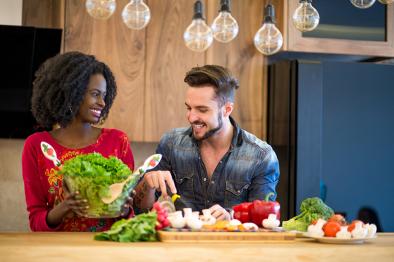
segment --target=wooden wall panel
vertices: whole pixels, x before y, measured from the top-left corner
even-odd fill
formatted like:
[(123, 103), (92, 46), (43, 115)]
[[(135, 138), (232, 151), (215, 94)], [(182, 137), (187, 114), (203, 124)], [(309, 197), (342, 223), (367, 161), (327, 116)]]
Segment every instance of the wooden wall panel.
[[(241, 87), (238, 91), (234, 116), (243, 128), (264, 139), (266, 135), (266, 60), (253, 46), (253, 36), (261, 25), (264, 0), (233, 0), (232, 10), (240, 26), (240, 32), (236, 39), (229, 44), (214, 43), (205, 53), (196, 53), (186, 48), (183, 39), (183, 32), (192, 20), (194, 0), (147, 0), (152, 16), (150, 23), (146, 29), (138, 31), (129, 30), (123, 23), (120, 15), (123, 8), (129, 0), (117, 0), (117, 8), (115, 14), (106, 21), (95, 20), (87, 14), (84, 0), (40, 0), (38, 8), (36, 0), (24, 0), (24, 20), (26, 25), (54, 27), (53, 19), (42, 21), (38, 19), (56, 13), (62, 22), (65, 32), (63, 51), (77, 50), (94, 55), (108, 64), (114, 72), (118, 85), (118, 95), (105, 126), (118, 128), (125, 131), (133, 141), (158, 141), (163, 133), (173, 128), (188, 125), (185, 115), (184, 97), (186, 89), (183, 80), (185, 73), (194, 66), (208, 64), (219, 64), (230, 68), (240, 81)], [(217, 14), (219, 0), (204, 1), (208, 22), (210, 25)]]
[(129, 1), (125, 0), (118, 0), (115, 13), (107, 20), (103, 21), (94, 19), (87, 14), (85, 7), (85, 1), (77, 0), (67, 0), (66, 5), (65, 34), (65, 51), (71, 51), (75, 50), (95, 55), (98, 59), (103, 61), (108, 64), (114, 73), (118, 87), (118, 94), (109, 116), (104, 126), (117, 128), (126, 132), (131, 140), (136, 141), (143, 141), (144, 104), (145, 74), (145, 30), (135, 31), (127, 28), (121, 18), (121, 12), (123, 8)]
[[(232, 72), (240, 81), (240, 86), (236, 94), (235, 109), (232, 115), (239, 123), (241, 127), (261, 138), (266, 139), (266, 116), (267, 94), (266, 69), (266, 58), (254, 48), (253, 40), (254, 36), (260, 27), (263, 17), (264, 0), (233, 0), (231, 9), (232, 14), (239, 24), (239, 32), (237, 37), (231, 42), (226, 44), (215, 41), (206, 53), (206, 62), (209, 64), (217, 64), (229, 68)], [(219, 1), (209, 1), (208, 12), (208, 21), (211, 25), (214, 19), (218, 15), (219, 5)]]
[(22, 25), (39, 27), (54, 28), (63, 28), (64, 24), (64, 0), (23, 0), (22, 11)]
[(147, 29), (146, 50), (147, 48), (146, 67), (145, 118), (145, 128), (144, 141), (158, 141), (164, 132), (176, 127), (187, 126), (188, 124), (185, 117), (186, 111), (184, 103), (186, 86), (183, 80), (186, 72), (193, 67), (199, 65), (204, 65), (205, 54), (193, 52), (186, 47), (183, 41), (183, 33), (192, 20), (194, 1), (186, 0), (150, 0), (148, 3), (152, 11), (152, 19)]

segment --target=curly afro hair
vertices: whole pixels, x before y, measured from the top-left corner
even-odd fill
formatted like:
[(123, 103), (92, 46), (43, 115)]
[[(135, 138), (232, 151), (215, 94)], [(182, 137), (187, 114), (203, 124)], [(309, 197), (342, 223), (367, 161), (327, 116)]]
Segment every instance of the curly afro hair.
[(39, 125), (46, 129), (52, 129), (55, 124), (59, 124), (62, 127), (66, 127), (75, 117), (84, 98), (91, 75), (102, 74), (106, 81), (107, 86), (107, 90), (105, 98), (105, 105), (101, 115), (100, 122), (104, 121), (107, 117), (117, 92), (117, 86), (113, 74), (107, 65), (97, 60), (94, 56), (85, 54), (78, 52), (68, 52), (51, 58), (44, 62), (36, 72), (33, 84), (32, 103), (32, 113)]

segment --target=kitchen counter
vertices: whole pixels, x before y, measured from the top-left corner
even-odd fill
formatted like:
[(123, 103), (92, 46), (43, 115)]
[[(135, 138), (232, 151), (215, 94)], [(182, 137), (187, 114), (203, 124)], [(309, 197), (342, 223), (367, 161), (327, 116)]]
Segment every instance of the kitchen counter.
[(0, 261), (103, 261), (107, 262), (130, 261), (190, 261), (194, 260), (203, 261), (294, 261), (380, 261), (394, 261), (394, 233), (381, 233), (376, 239), (360, 244), (346, 245), (318, 243), (311, 239), (298, 238), (294, 241), (281, 241), (258, 243), (241, 243), (235, 244), (222, 242), (218, 243), (164, 243), (158, 242), (148, 243), (144, 242), (134, 243), (122, 243), (97, 241), (93, 240), (93, 233), (0, 233)]

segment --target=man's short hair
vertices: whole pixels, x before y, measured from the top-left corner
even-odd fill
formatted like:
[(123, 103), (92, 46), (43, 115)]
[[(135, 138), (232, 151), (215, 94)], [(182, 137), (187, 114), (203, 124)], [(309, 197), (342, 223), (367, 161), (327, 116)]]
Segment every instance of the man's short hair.
[(201, 67), (195, 67), (186, 73), (184, 80), (190, 87), (200, 87), (206, 85), (211, 85), (215, 91), (216, 97), (219, 101), (219, 105), (224, 105), (227, 101), (234, 102), (235, 90), (239, 88), (239, 84), (237, 79), (232, 76), (231, 72), (227, 69), (221, 66), (215, 65), (205, 65)]

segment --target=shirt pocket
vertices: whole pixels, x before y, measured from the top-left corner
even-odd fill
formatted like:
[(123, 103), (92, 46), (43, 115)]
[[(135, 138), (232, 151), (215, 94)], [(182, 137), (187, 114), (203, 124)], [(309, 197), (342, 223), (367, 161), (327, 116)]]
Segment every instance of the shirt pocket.
[(225, 199), (224, 204), (225, 202), (225, 208), (232, 208), (233, 206), (243, 202), (246, 202), (248, 199), (248, 193), (247, 189), (249, 188), (250, 184), (249, 182), (245, 181), (226, 181), (225, 190)]
[(194, 173), (173, 172), (175, 179), (176, 186), (177, 190), (181, 196), (189, 199), (193, 199), (194, 197)]

